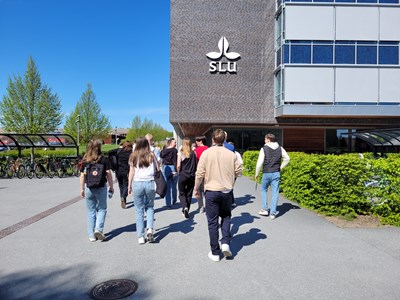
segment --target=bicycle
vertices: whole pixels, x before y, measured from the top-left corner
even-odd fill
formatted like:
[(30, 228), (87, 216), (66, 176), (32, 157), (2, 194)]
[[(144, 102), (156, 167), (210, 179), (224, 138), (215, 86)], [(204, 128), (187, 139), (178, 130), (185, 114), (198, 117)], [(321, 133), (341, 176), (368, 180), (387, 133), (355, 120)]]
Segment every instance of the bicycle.
[(16, 176), (20, 179), (21, 179), (25, 176), (26, 172), (25, 166), (24, 166), (22, 158), (18, 158), (14, 160), (11, 160), (13, 159), (7, 157), (9, 163), (8, 164), (6, 168), (6, 174), (7, 178), (11, 178), (15, 176)]

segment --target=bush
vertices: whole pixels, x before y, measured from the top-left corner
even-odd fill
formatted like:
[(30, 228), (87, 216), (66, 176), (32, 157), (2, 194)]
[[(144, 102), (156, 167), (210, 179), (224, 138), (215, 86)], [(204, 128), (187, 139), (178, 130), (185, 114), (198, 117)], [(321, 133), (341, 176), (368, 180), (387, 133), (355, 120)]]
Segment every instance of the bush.
[[(367, 214), (373, 214), (381, 216), (381, 223), (400, 226), (400, 154), (389, 154), (387, 159), (374, 159), (372, 155), (363, 155), (368, 158), (361, 159), (358, 154), (334, 155), (304, 154), (306, 153), (291, 152), (289, 155), (291, 160), (288, 166), (281, 173), (281, 189), (287, 198), (298, 203), (302, 206), (309, 208), (325, 215), (341, 215), (347, 218)], [(260, 151), (247, 151), (243, 154), (244, 168), (244, 175), (254, 177), (257, 158)]]

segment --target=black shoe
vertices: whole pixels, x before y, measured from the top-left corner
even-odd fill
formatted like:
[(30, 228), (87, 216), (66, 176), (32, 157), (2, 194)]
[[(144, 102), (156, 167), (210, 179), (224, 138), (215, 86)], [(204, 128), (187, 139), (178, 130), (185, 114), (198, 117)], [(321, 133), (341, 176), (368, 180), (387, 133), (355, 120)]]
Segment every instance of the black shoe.
[(184, 211), (184, 215), (186, 219), (189, 219), (189, 215), (188, 208), (185, 208)]

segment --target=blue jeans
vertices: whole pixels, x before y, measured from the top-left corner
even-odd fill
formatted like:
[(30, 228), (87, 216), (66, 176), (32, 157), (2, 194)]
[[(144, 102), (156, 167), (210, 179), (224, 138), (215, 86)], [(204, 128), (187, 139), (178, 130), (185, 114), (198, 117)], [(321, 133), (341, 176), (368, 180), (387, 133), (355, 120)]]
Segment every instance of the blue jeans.
[(230, 224), (231, 226), (231, 211), (233, 192), (225, 193), (218, 191), (205, 191), (206, 207), (206, 214), (208, 222), (208, 226), (210, 242), (211, 251), (213, 255), (219, 255), (220, 251), (220, 247), (218, 242), (219, 236), (219, 218), (221, 218), (221, 234), (222, 232), (221, 244), (226, 244), (230, 245), (231, 239)]
[(136, 224), (137, 234), (139, 238), (144, 237), (145, 233), (144, 218), (144, 212), (146, 211), (147, 224), (147, 228), (153, 229), (154, 217), (154, 210), (155, 188), (155, 184), (153, 180), (149, 181), (133, 181), (133, 189), (134, 201), (136, 213)]
[[(167, 183), (167, 191), (165, 199), (166, 201), (166, 206), (171, 206), (171, 205), (176, 203), (177, 201), (177, 190), (178, 174), (172, 175), (174, 174), (171, 173), (176, 172), (174, 165), (164, 165), (163, 168), (163, 175)], [(172, 201), (171, 203), (171, 199), (172, 197)]]
[(87, 230), (89, 238), (94, 238), (94, 232), (96, 231), (103, 232), (105, 219), (107, 211), (107, 186), (97, 188), (89, 188), (85, 187), (85, 197), (87, 212)]
[(272, 191), (271, 199), (271, 203), (270, 214), (272, 215), (276, 214), (276, 210), (278, 201), (279, 194), (280, 176), (280, 172), (275, 172), (271, 173), (263, 173), (261, 185), (262, 191), (261, 196), (262, 194), (262, 209), (268, 210), (268, 189), (270, 185), (271, 187), (271, 193)]

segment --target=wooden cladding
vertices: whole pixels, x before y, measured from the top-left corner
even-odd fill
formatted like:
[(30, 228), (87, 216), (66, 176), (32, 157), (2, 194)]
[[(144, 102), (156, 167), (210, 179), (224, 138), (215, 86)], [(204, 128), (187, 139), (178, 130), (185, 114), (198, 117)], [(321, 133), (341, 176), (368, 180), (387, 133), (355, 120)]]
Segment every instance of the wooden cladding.
[(325, 129), (308, 129), (303, 128), (299, 129), (283, 129), (283, 146), (286, 151), (299, 151), (309, 153), (324, 153), (324, 144), (325, 138), (324, 133)]

